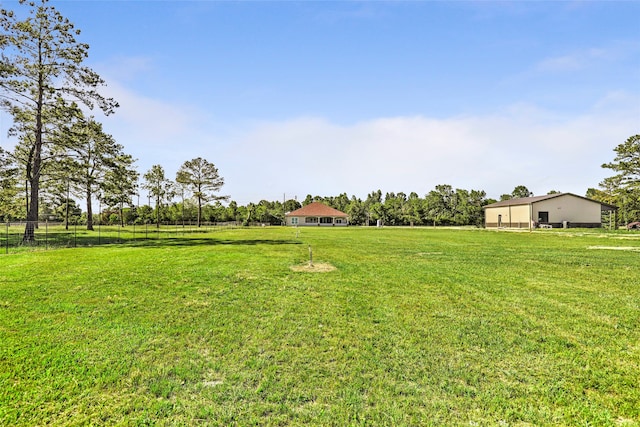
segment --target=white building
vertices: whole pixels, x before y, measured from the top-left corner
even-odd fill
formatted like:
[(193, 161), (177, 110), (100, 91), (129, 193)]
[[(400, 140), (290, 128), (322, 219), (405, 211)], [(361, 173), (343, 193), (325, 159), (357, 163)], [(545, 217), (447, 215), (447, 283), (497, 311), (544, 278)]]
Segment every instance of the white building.
[(286, 224), (292, 226), (348, 226), (348, 215), (336, 209), (330, 207), (319, 202), (314, 202), (296, 210), (285, 214), (286, 220)]
[(507, 200), (494, 203), (484, 207), (485, 215), (485, 228), (528, 228), (537, 226), (546, 227), (565, 227), (596, 228), (602, 226), (602, 213), (606, 211), (613, 213), (618, 207), (601, 202), (569, 193), (556, 193), (547, 195)]

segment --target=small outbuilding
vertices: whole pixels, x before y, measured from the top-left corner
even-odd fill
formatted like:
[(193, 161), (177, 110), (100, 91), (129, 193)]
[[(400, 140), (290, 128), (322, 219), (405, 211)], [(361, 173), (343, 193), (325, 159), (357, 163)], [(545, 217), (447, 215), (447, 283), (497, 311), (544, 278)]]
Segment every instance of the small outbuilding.
[(285, 214), (286, 220), (286, 225), (293, 226), (348, 226), (348, 215), (338, 210), (319, 202), (313, 202), (296, 210)]
[(548, 195), (505, 200), (484, 206), (485, 216), (485, 228), (557, 228), (561, 227), (566, 228), (572, 227), (585, 228), (598, 228), (602, 226), (602, 212), (608, 212), (613, 213), (618, 207), (570, 193), (557, 193)]

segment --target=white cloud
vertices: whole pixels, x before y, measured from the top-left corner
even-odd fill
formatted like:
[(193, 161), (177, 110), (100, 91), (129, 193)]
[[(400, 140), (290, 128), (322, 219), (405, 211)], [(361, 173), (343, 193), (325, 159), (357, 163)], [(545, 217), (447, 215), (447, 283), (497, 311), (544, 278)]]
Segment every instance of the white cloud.
[(111, 82), (102, 92), (105, 96), (112, 97), (121, 105), (112, 116), (100, 118), (106, 132), (112, 134), (118, 143), (124, 145), (125, 151), (138, 159), (138, 171), (143, 174), (154, 164), (160, 164), (164, 167), (168, 177), (172, 178), (181, 163), (197, 156), (196, 152), (212, 140), (212, 134), (207, 127), (207, 121), (203, 112), (192, 106), (172, 104), (162, 100), (136, 94), (120, 84)]
[(584, 64), (584, 57), (580, 55), (568, 55), (564, 56), (560, 56), (551, 58), (547, 58), (540, 62), (536, 68), (540, 71), (574, 71), (583, 68)]
[(575, 51), (562, 55), (543, 59), (537, 64), (536, 69), (541, 72), (571, 72), (585, 69), (595, 65), (610, 62), (623, 60), (636, 54), (640, 48), (640, 43), (635, 41), (631, 42), (617, 42), (604, 47), (594, 47)]
[(529, 104), (516, 104), (491, 114), (442, 118), (420, 116), (376, 118), (346, 125), (333, 123), (321, 117), (303, 117), (280, 121), (220, 123), (193, 106), (177, 105), (136, 94), (117, 84), (110, 84), (107, 95), (115, 98), (123, 105), (115, 115), (104, 119), (106, 131), (112, 133), (127, 151), (139, 159), (138, 170), (143, 174), (154, 164), (161, 164), (171, 179), (184, 161), (200, 156), (216, 164), (227, 183), (222, 191), (240, 203), (256, 202), (262, 199), (279, 200), (284, 196), (303, 198), (308, 194), (329, 196), (344, 193), (361, 197), (378, 188), (384, 192), (415, 191), (422, 196), (439, 184), (449, 184), (457, 188), (485, 190), (491, 198), (509, 192), (517, 185), (525, 185), (536, 194), (544, 194), (550, 190), (568, 191), (582, 194), (610, 174), (599, 165), (612, 159), (613, 148), (631, 135), (640, 132), (638, 94), (612, 91), (580, 115), (557, 114)]
[(143, 56), (131, 57), (115, 57), (110, 59), (109, 62), (98, 64), (98, 66), (104, 74), (117, 81), (130, 81), (154, 70), (154, 62), (152, 58)]
[(418, 116), (373, 119), (348, 126), (341, 126), (316, 118), (304, 118), (274, 123), (257, 124), (231, 144), (236, 157), (226, 152), (222, 166), (228, 170), (227, 181), (231, 195), (238, 194), (250, 201), (262, 198), (277, 199), (284, 193), (303, 197), (307, 194), (334, 195), (344, 192), (362, 197), (373, 190), (427, 193), (438, 184), (449, 184), (459, 188), (484, 190), (493, 197), (509, 192), (517, 185), (525, 185), (536, 194), (544, 194), (550, 190), (569, 191), (584, 194), (587, 188), (596, 186), (608, 173), (599, 166), (611, 158), (614, 147), (639, 130), (634, 116), (638, 110), (629, 109), (626, 114), (607, 114), (597, 111), (559, 121), (547, 112), (518, 106), (494, 115), (437, 119)]

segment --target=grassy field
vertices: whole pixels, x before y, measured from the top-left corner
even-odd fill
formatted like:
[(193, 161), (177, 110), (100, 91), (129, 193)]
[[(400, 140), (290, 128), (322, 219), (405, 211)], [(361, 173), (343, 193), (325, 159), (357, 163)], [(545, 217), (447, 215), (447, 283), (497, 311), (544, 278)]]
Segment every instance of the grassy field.
[[(640, 235), (628, 233), (546, 232), (525, 233), (446, 229), (266, 228), (228, 230), (105, 246), (16, 253), (0, 256), (0, 426), (67, 425), (256, 425), (415, 426), (419, 425), (512, 426), (640, 426)], [(309, 261), (309, 244), (313, 251), (315, 271), (293, 271)], [(336, 268), (326, 272), (320, 267), (327, 264)]]

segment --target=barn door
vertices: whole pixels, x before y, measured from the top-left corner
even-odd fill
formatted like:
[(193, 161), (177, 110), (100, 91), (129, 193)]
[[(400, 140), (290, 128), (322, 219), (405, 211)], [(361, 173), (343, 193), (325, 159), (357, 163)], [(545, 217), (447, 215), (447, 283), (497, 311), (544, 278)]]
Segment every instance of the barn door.
[(538, 219), (539, 223), (545, 223), (545, 224), (549, 222), (549, 214), (548, 212), (540, 211), (542, 212), (538, 212)]

